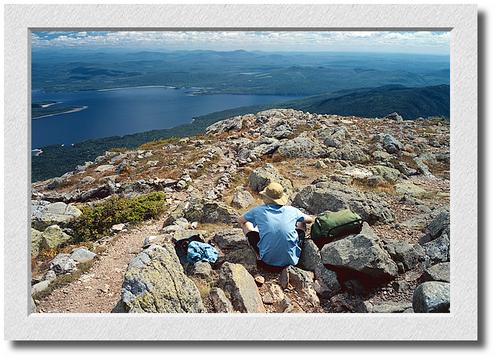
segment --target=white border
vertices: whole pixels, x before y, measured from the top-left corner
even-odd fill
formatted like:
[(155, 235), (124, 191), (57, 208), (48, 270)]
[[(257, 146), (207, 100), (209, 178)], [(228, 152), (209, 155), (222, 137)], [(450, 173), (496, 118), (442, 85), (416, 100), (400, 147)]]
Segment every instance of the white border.
[[(478, 340), (477, 264), (477, 9), (475, 5), (6, 5), (5, 10), (5, 210), (5, 338), (9, 340), (339, 340)], [(105, 29), (287, 29), (313, 30), (372, 29), (418, 29), (451, 30), (451, 263), (451, 314), (176, 314), (29, 314), (30, 296), (29, 242), (30, 232), (30, 113), (30, 29), (70, 29), (98, 28)]]

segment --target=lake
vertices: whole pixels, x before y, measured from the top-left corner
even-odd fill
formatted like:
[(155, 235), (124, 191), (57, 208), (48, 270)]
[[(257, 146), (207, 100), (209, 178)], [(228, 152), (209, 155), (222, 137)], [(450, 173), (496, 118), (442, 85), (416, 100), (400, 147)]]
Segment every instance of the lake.
[(40, 90), (32, 90), (32, 102), (49, 101), (58, 101), (61, 106), (87, 107), (80, 111), (43, 117), (32, 120), (32, 149), (53, 144), (63, 144), (68, 145), (90, 139), (114, 136), (119, 136), (152, 130), (169, 128), (191, 122), (193, 117), (237, 107), (284, 102), (296, 98), (287, 96), (265, 95), (233, 95), (227, 94), (205, 95), (192, 95), (192, 90), (163, 87), (135, 87), (101, 91), (51, 92)]

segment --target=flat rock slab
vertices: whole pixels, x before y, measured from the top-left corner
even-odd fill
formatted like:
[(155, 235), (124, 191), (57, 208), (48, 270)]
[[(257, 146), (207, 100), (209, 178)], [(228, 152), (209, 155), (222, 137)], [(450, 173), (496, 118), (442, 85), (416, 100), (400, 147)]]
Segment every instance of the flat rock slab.
[(125, 274), (122, 289), (122, 300), (125, 308), (128, 312), (141, 313), (145, 312), (162, 313), (199, 313), (206, 312), (199, 291), (193, 281), (184, 274), (183, 269), (172, 245), (167, 243), (162, 246), (153, 244), (139, 254), (131, 261)]
[(256, 284), (253, 277), (248, 272), (243, 265), (226, 262), (221, 266), (220, 277), (220, 286), (229, 296), (235, 310), (246, 313), (253, 313), (266, 312)]

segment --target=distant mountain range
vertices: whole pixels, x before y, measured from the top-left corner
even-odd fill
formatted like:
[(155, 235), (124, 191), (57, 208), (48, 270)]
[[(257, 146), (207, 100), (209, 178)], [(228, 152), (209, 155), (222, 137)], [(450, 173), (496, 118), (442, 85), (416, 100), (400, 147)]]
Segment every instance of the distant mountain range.
[(406, 119), (415, 119), (419, 117), (441, 116), (449, 117), (450, 111), (450, 85), (443, 85), (423, 87), (407, 87), (399, 85), (389, 85), (376, 88), (347, 90), (292, 101), (288, 107), (314, 113), (329, 114), (337, 114), (347, 116), (382, 117), (395, 111), (402, 115)]
[(304, 98), (278, 104), (271, 104), (259, 106), (235, 108), (202, 116), (198, 119), (218, 120), (243, 114), (256, 112), (271, 108), (288, 108), (322, 114), (334, 114), (346, 116), (377, 117), (383, 117), (392, 112), (397, 112), (405, 119), (416, 119), (420, 117), (430, 117), (434, 116), (450, 118), (450, 85), (441, 85), (422, 87), (407, 87), (400, 85), (388, 85), (374, 88), (366, 88), (350, 90), (343, 90)]

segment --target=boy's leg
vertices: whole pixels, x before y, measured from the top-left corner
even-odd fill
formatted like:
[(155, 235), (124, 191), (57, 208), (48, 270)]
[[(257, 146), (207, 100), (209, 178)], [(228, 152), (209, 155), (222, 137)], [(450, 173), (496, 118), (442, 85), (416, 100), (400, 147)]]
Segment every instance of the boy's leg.
[(298, 236), (298, 245), (301, 247), (305, 239), (306, 228), (306, 224), (303, 222), (297, 222), (296, 224), (296, 228)]
[(260, 260), (260, 254), (258, 246), (258, 242), (260, 241), (260, 237), (259, 233), (252, 223), (248, 221), (241, 225), (242, 229), (242, 230), (245, 235), (250, 246), (251, 246), (255, 253), (258, 260)]

